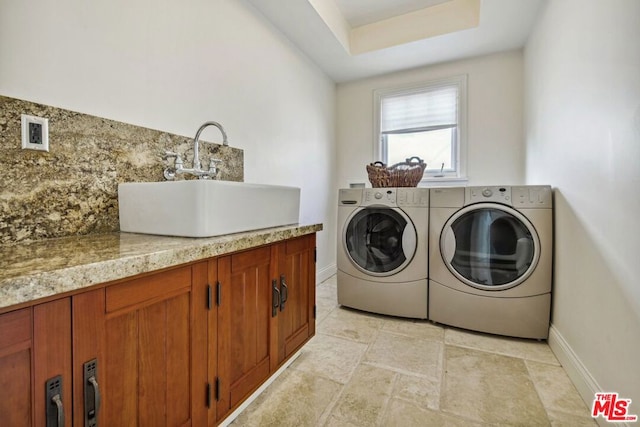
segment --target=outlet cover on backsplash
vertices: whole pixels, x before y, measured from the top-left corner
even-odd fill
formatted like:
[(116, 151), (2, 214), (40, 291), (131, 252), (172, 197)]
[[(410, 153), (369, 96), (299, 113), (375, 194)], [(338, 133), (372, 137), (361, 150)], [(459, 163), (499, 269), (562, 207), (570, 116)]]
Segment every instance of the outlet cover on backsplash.
[[(82, 234), (113, 232), (119, 230), (118, 213), (117, 184), (124, 182), (151, 182), (164, 180), (163, 173), (166, 164), (161, 155), (166, 151), (178, 152), (190, 163), (193, 152), (192, 137), (181, 136), (22, 100), (0, 96), (0, 168), (2, 175), (0, 182), (0, 244)], [(221, 180), (243, 181), (243, 150), (232, 147), (225, 147), (215, 144), (206, 144), (201, 151), (201, 162), (208, 164), (208, 157), (223, 159), (219, 166)], [(21, 114), (48, 118), (50, 151), (21, 150)]]

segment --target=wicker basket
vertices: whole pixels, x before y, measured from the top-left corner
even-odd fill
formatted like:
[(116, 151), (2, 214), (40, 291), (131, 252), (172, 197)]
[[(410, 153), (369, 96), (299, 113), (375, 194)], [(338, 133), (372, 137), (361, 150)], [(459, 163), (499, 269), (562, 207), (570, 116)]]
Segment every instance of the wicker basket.
[(366, 166), (370, 182), (374, 188), (391, 187), (416, 187), (422, 178), (426, 167), (426, 163), (418, 157), (411, 157), (400, 163), (387, 167), (383, 162), (375, 162)]

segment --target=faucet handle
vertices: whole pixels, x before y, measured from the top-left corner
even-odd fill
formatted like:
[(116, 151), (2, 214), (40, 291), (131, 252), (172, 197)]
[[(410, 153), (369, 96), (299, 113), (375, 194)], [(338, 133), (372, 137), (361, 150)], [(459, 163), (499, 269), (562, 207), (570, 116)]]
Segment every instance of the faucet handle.
[(183, 161), (180, 154), (170, 151), (165, 151), (163, 155), (163, 159), (166, 160), (173, 158), (175, 159), (173, 167), (169, 166), (165, 168), (163, 174), (166, 180), (173, 180), (176, 178), (176, 174), (183, 170)]
[(170, 151), (165, 151), (163, 157), (164, 160), (168, 160), (170, 158), (174, 158), (175, 160), (175, 164), (176, 168), (181, 168), (183, 164), (183, 161), (180, 154)]
[(217, 159), (211, 158), (209, 164), (209, 168), (208, 173), (209, 175), (213, 175), (213, 179), (216, 179), (216, 176), (218, 172), (218, 163), (221, 163), (222, 161), (221, 159)]
[(162, 156), (163, 160), (167, 160), (170, 158), (177, 158), (179, 155), (177, 153), (170, 151), (164, 151), (162, 154)]

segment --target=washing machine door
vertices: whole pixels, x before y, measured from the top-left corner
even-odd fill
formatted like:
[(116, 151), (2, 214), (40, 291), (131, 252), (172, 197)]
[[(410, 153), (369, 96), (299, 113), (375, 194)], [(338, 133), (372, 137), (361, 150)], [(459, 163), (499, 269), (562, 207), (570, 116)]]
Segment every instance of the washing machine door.
[(408, 216), (400, 209), (394, 208), (373, 206), (356, 210), (350, 217), (346, 223), (343, 235), (345, 250), (350, 260), (356, 268), (369, 275), (376, 276), (390, 276), (403, 270), (411, 261), (417, 249), (417, 236), (415, 228)]
[(456, 212), (447, 222), (443, 229), (440, 240), (441, 253), (446, 266), (462, 282), (475, 288), (487, 290), (502, 290), (517, 286), (529, 277), (534, 270), (540, 257), (540, 247), (539, 238), (531, 222), (518, 211), (507, 206), (491, 203), (481, 203), (468, 206)]

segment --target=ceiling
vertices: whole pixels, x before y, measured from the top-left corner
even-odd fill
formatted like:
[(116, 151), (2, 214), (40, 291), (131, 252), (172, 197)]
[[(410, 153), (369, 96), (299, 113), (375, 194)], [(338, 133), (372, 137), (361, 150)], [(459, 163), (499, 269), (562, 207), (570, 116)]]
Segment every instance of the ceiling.
[(334, 0), (337, 6), (349, 25), (353, 28), (379, 21), (396, 16), (412, 12), (446, 2), (449, 0)]
[(343, 82), (416, 67), (519, 48), (525, 44), (541, 6), (546, 0), (276, 0), (247, 0), (302, 51), (308, 56), (336, 82)]

